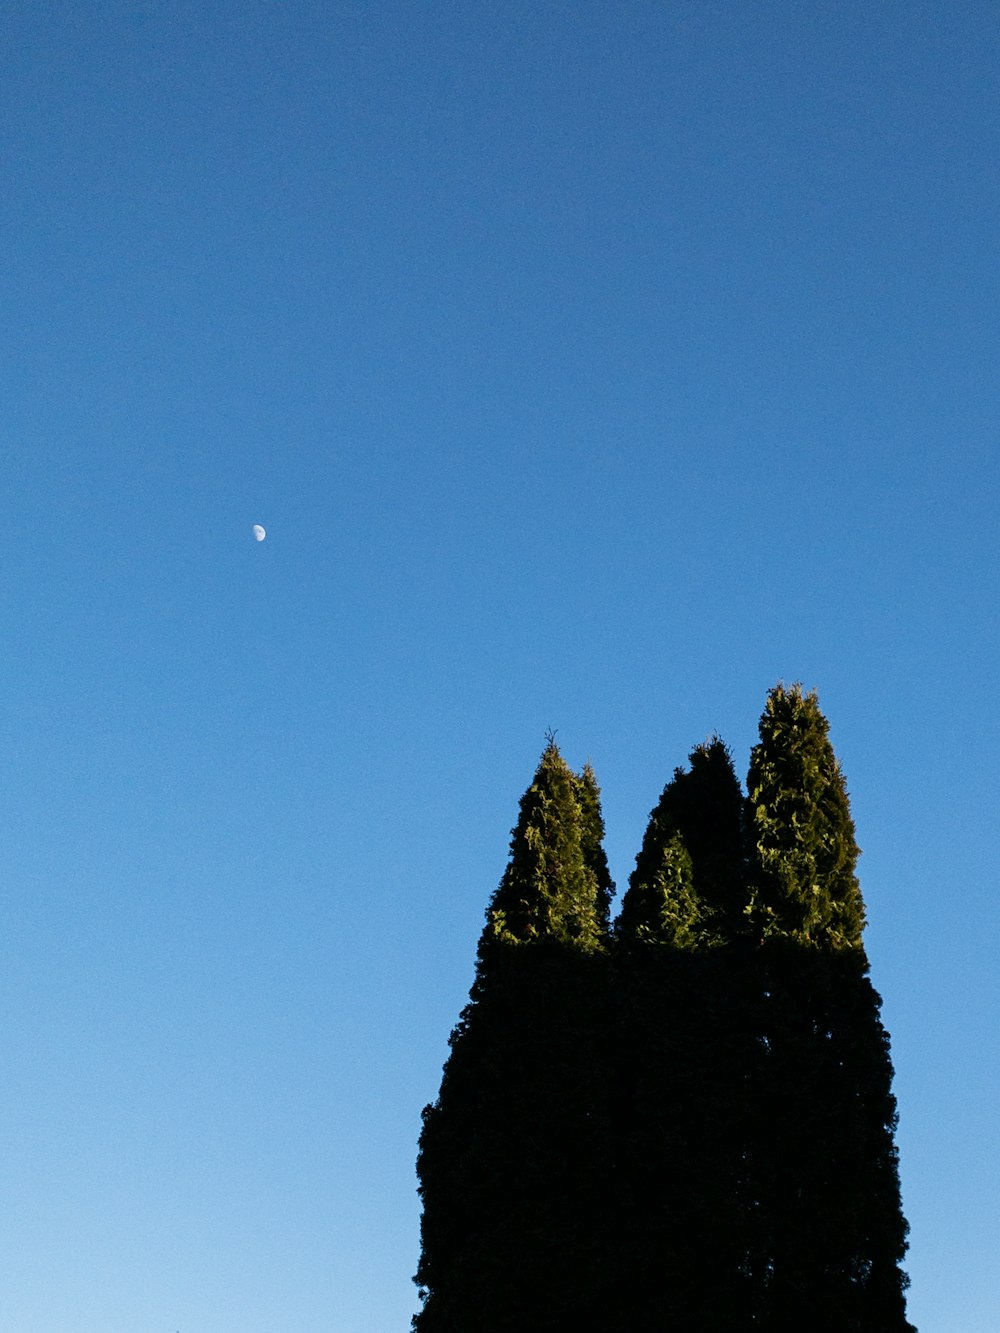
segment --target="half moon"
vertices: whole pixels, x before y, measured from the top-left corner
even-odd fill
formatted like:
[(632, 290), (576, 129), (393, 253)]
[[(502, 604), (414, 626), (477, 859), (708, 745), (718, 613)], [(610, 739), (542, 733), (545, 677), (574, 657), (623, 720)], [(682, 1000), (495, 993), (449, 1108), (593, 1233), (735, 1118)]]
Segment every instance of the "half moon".
[(253, 536), (257, 542), (262, 542), (266, 536), (266, 530), (259, 524), (254, 524), (252, 527)]

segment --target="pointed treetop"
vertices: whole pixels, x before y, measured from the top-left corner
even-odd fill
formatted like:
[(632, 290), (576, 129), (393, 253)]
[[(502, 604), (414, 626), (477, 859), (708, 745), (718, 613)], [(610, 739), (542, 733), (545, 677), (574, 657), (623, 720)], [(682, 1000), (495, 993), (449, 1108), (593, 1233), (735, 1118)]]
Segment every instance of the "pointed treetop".
[(694, 889), (691, 857), (680, 835), (675, 832), (659, 837), (659, 829), (650, 834), (648, 830), (616, 923), (617, 937), (627, 943), (666, 945), (681, 950), (698, 948), (703, 934), (703, 918), (700, 904)]
[(727, 746), (716, 736), (691, 751), (689, 772), (678, 766), (652, 813), (622, 908), (618, 934), (624, 938), (645, 939), (686, 949), (704, 947), (730, 940), (743, 931), (744, 877), (741, 839), (742, 795)]
[(594, 808), (584, 820), (579, 798), (581, 780), (567, 767), (550, 732), (532, 783), (520, 801), (520, 817), (512, 833), (509, 864), (491, 902), (482, 943), (522, 944), (549, 939), (587, 950), (597, 948), (601, 941), (598, 878), (589, 861), (596, 861)]
[(746, 887), (742, 829), (744, 798), (728, 748), (717, 735), (690, 751), (688, 772), (678, 769), (666, 795), (668, 807), (692, 859), (695, 889), (701, 902), (707, 929), (720, 942), (729, 940), (744, 931)]
[(804, 693), (799, 683), (787, 687), (781, 682), (770, 691), (760, 723), (760, 740), (752, 752), (748, 780), (748, 832), (754, 884), (751, 913), (763, 936), (783, 936), (826, 948), (860, 948), (865, 909), (854, 868), (859, 854), (845, 781), (828, 736), (828, 723), (820, 709), (816, 692)]
[(610, 905), (615, 889), (603, 844), (605, 829), (601, 806), (600, 791), (594, 770), (588, 760), (581, 773), (575, 778), (575, 788), (581, 816), (581, 845), (585, 864), (595, 877), (597, 890), (596, 904), (598, 920), (603, 934), (607, 933), (610, 915)]

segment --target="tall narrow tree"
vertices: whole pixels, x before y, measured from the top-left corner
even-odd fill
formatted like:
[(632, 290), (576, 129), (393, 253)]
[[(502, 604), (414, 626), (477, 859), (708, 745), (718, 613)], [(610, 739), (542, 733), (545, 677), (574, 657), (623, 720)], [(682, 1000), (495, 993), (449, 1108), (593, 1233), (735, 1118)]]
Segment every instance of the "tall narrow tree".
[(901, 1210), (888, 1039), (880, 1019), (880, 1000), (870, 982), (862, 938), (865, 911), (855, 870), (858, 852), (845, 783), (815, 694), (778, 685), (768, 698), (748, 776), (748, 822), (752, 891), (751, 920), (758, 940), (761, 1008), (751, 1159), (757, 1204), (754, 1251), (755, 1323), (774, 1333), (906, 1333), (904, 1258), (907, 1228)]
[(600, 1312), (606, 1276), (601, 1265), (600, 1227), (607, 1216), (605, 1160), (612, 1137), (605, 1110), (604, 928), (610, 880), (600, 882), (602, 824), (596, 781), (573, 775), (551, 741), (521, 802), (507, 869), (489, 906), (470, 999), (454, 1032), (438, 1100), (425, 1110), (418, 1165), (423, 1206), (421, 1258), (417, 1276), (424, 1303), (413, 1324), (420, 1333), (552, 1333), (603, 1327)]
[(748, 1328), (747, 1212), (749, 1207), (745, 1168), (745, 1098), (753, 1044), (746, 1000), (749, 994), (742, 839), (742, 794), (726, 747), (717, 739), (692, 751), (689, 770), (677, 769), (651, 816), (617, 926), (616, 965), (620, 1039), (617, 1053), (621, 1155), (617, 1195), (626, 1279), (622, 1328), (733, 1332)]
[(731, 943), (746, 932), (746, 896), (742, 836), (743, 797), (727, 746), (717, 737), (691, 750), (689, 770), (677, 767), (651, 814), (617, 925), (621, 937), (641, 936), (682, 949), (701, 949), (717, 943)]
[(607, 857), (603, 844), (605, 828), (601, 806), (600, 790), (593, 767), (588, 761), (580, 775), (575, 778), (575, 790), (580, 809), (581, 827), (581, 848), (585, 864), (594, 876), (596, 884), (596, 903), (598, 926), (602, 939), (607, 936), (609, 928), (610, 906), (615, 887), (611, 876)]

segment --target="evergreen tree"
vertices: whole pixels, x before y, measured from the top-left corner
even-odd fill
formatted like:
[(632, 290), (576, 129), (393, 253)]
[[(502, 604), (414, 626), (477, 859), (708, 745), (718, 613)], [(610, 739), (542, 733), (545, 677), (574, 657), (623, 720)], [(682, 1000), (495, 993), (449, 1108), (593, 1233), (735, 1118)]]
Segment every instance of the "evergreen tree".
[(581, 847), (585, 864), (595, 877), (597, 892), (596, 898), (598, 927), (602, 937), (606, 937), (609, 930), (610, 906), (615, 887), (611, 877), (607, 858), (603, 844), (605, 828), (601, 807), (600, 791), (593, 768), (588, 762), (575, 781), (576, 796), (580, 808), (581, 828)]
[(742, 839), (743, 797), (727, 746), (717, 737), (691, 751), (689, 771), (678, 766), (650, 815), (643, 842), (616, 927), (620, 938), (646, 939), (680, 949), (693, 949), (736, 940), (745, 930), (745, 882)]
[(748, 817), (752, 894), (750, 918), (757, 938), (760, 1006), (749, 1165), (756, 1197), (751, 1243), (755, 1325), (774, 1333), (913, 1333), (905, 1317), (905, 1276), (900, 1269), (908, 1233), (901, 1209), (894, 1133), (896, 1118), (888, 1044), (862, 943), (864, 908), (855, 869), (858, 852), (845, 784), (816, 695), (778, 685), (769, 694), (748, 776)]
[(718, 738), (692, 751), (689, 769), (677, 769), (653, 810), (608, 951), (610, 884), (597, 783), (590, 768), (573, 775), (550, 739), (520, 807), (509, 864), (488, 908), (470, 999), (454, 1031), (438, 1100), (425, 1110), (418, 1165), (423, 1205), (420, 1333), (906, 1333), (904, 1256), (907, 1228), (901, 1212), (889, 1049), (863, 946), (864, 906), (855, 870), (858, 852), (846, 789), (815, 694), (779, 685), (769, 694), (743, 800), (728, 751)]
[(722, 1333), (747, 1329), (748, 1277), (746, 1253), (749, 1205), (745, 1161), (746, 1092), (753, 1047), (747, 999), (751, 992), (745, 931), (741, 791), (727, 749), (718, 738), (692, 751), (689, 771), (678, 768), (652, 813), (617, 925), (616, 994), (620, 1008), (616, 1120), (620, 1127), (621, 1150), (617, 1202), (624, 1248), (620, 1262), (626, 1274), (620, 1328)]
[(600, 1315), (606, 1281), (601, 1230), (609, 1214), (605, 1194), (611, 1133), (605, 1109), (605, 937), (602, 927), (610, 885), (600, 843), (601, 817), (596, 781), (572, 774), (551, 740), (521, 804), (507, 868), (489, 907), (470, 999), (454, 1031), (438, 1100), (425, 1111), (418, 1166), (423, 1205), (421, 1258), (417, 1276), (424, 1305), (413, 1322), (419, 1333), (563, 1333), (570, 1329), (607, 1329)]
[(833, 949), (862, 947), (864, 908), (855, 868), (859, 853), (844, 780), (828, 737), (828, 726), (815, 693), (804, 694), (798, 685), (787, 689), (779, 684), (770, 692), (760, 724), (760, 741), (752, 753), (748, 781), (751, 843), (754, 857), (754, 917), (763, 934)]

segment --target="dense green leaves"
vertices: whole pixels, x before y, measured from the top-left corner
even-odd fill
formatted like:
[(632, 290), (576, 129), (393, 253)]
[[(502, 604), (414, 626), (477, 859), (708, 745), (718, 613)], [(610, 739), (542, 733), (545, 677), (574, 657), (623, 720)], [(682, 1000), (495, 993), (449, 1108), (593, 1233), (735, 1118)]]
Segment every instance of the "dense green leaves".
[(617, 925), (617, 934), (622, 941), (666, 943), (683, 950), (732, 941), (745, 930), (742, 830), (742, 795), (726, 745), (718, 738), (691, 751), (689, 772), (678, 767), (651, 815)]
[(621, 941), (633, 944), (667, 944), (682, 950), (695, 949), (703, 935), (703, 907), (695, 891), (692, 859), (678, 830), (657, 829), (655, 840), (647, 831), (647, 842), (643, 849), (643, 870), (633, 872), (617, 924), (618, 937)]
[(906, 1248), (906, 1226), (901, 1209), (894, 1135), (896, 1114), (888, 1045), (862, 944), (864, 909), (855, 869), (859, 853), (844, 780), (815, 694), (779, 685), (770, 692), (747, 777), (751, 919), (762, 940), (757, 959), (759, 1057), (753, 1075), (751, 1154), (756, 1194), (756, 1241), (764, 1261), (757, 1289), (762, 1326), (780, 1333), (801, 1329), (905, 1332), (905, 1277), (899, 1267)]
[(787, 936), (802, 943), (828, 947), (860, 947), (865, 912), (855, 869), (858, 853), (844, 780), (828, 737), (828, 726), (815, 693), (804, 694), (800, 686), (777, 686), (770, 692), (760, 724), (760, 742), (753, 750), (748, 778), (749, 830), (754, 869), (753, 916), (763, 936)]
[(425, 1110), (418, 1165), (423, 1202), (422, 1253), (417, 1277), (425, 1301), (413, 1324), (420, 1333), (560, 1333), (569, 1328), (594, 1329), (608, 1279), (599, 1233), (609, 1219), (607, 1154), (612, 1135), (606, 1109), (605, 927), (611, 884), (600, 838), (604, 830), (594, 774), (573, 775), (551, 741), (522, 800), (508, 865), (488, 909), (471, 997), (455, 1030), (437, 1102)]
[(768, 696), (744, 798), (728, 751), (718, 737), (694, 749), (653, 808), (618, 919), (609, 933), (610, 879), (597, 781), (590, 767), (574, 775), (550, 741), (521, 803), (508, 866), (490, 903), (470, 999), (454, 1032), (438, 1100), (425, 1111), (418, 1166), (423, 1200), (420, 1333), (676, 1333), (913, 1333), (904, 1313), (906, 1226), (900, 1205), (890, 1053), (862, 943), (864, 908), (856, 872), (858, 853), (846, 788), (816, 695), (779, 684)]
[[(601, 943), (601, 917), (608, 915), (606, 898), (611, 882), (598, 886), (598, 873), (608, 874), (599, 839), (603, 830), (596, 781), (576, 777), (566, 765), (553, 741), (544, 750), (534, 781), (521, 799), (519, 822), (513, 831), (509, 864), (490, 905), (487, 930), (482, 939), (488, 950), (490, 943), (522, 944), (543, 939), (593, 950)], [(582, 788), (586, 794), (586, 817), (578, 799)]]
[(749, 1203), (745, 1166), (745, 1096), (754, 1047), (748, 1020), (753, 996), (748, 982), (742, 837), (742, 795), (727, 749), (718, 738), (691, 751), (689, 770), (677, 768), (651, 815), (616, 927), (617, 950), (614, 958), (616, 1013), (616, 1118), (621, 1137), (616, 1197), (626, 1250), (622, 1263), (629, 1276), (622, 1298), (623, 1328), (744, 1329), (751, 1295), (745, 1256)]
[(596, 909), (599, 933), (602, 939), (606, 937), (609, 928), (610, 904), (615, 890), (603, 844), (605, 827), (601, 809), (600, 791), (592, 765), (588, 763), (575, 779), (575, 794), (579, 805), (581, 834), (581, 849), (585, 865), (594, 877), (596, 884)]

